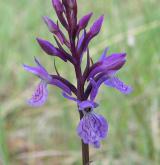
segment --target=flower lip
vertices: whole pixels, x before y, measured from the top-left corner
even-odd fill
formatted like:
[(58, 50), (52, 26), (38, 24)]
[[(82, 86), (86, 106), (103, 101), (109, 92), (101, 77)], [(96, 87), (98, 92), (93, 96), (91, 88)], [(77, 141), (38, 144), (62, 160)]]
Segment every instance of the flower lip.
[(86, 115), (81, 119), (79, 124), (77, 128), (77, 132), (78, 134), (85, 144), (92, 144), (95, 148), (99, 148), (101, 140), (102, 140), (107, 136), (108, 130), (108, 124), (106, 120), (103, 116), (100, 115), (95, 113), (96, 112), (91, 112)]

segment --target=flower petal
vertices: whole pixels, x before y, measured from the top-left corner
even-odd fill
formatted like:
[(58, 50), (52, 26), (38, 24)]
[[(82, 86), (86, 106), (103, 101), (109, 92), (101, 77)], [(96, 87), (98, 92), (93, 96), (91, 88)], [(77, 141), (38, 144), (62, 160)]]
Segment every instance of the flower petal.
[(107, 136), (108, 128), (108, 124), (104, 117), (100, 115), (93, 112), (87, 114), (81, 119), (79, 124), (77, 128), (77, 132), (80, 137), (83, 141), (83, 142), (87, 144), (91, 144), (94, 145), (95, 148), (99, 148), (100, 146), (100, 141), (106, 137)]
[(48, 97), (47, 83), (46, 82), (42, 80), (38, 85), (33, 95), (32, 94), (32, 98), (28, 100), (28, 104), (31, 106), (36, 107), (42, 106), (46, 101)]
[(128, 94), (132, 92), (132, 87), (127, 85), (121, 81), (121, 80), (116, 77), (111, 77), (113, 78), (109, 78), (109, 79), (105, 81), (105, 85), (109, 86), (110, 87), (115, 88), (120, 91), (120, 92), (124, 94)]
[(23, 66), (25, 70), (34, 74), (47, 82), (51, 81), (52, 78), (51, 77), (48, 73), (46, 69), (41, 65), (39, 61), (35, 58), (35, 61), (37, 65), (36, 67), (29, 66), (27, 65), (23, 65)]
[(37, 67), (38, 65), (40, 69), (41, 67), (41, 71), (42, 70), (48, 74), (47, 70), (45, 69), (37, 58), (34, 58), (35, 62), (37, 65)]

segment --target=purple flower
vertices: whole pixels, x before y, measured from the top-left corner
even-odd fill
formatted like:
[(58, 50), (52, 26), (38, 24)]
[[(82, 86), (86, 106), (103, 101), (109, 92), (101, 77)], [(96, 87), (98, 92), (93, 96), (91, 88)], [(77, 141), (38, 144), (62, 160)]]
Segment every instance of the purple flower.
[(32, 98), (28, 100), (28, 104), (32, 106), (42, 106), (46, 101), (48, 96), (48, 92), (47, 85), (48, 84), (52, 81), (52, 77), (50, 76), (46, 70), (39, 62), (35, 57), (35, 61), (37, 65), (37, 67), (32, 67), (25, 65), (23, 66), (25, 70), (26, 70), (34, 74), (40, 78), (41, 80), (32, 96)]
[(81, 138), (85, 144), (92, 144), (95, 148), (99, 148), (100, 146), (100, 141), (106, 137), (107, 136), (108, 128), (108, 124), (104, 117), (94, 112), (95, 105), (96, 104), (91, 101), (83, 101), (79, 103), (78, 102), (79, 110), (80, 112), (81, 110), (84, 115), (85, 116), (81, 119), (77, 128), (77, 132), (78, 134)]
[[(89, 45), (93, 38), (95, 38), (99, 33), (101, 29), (104, 18), (104, 16), (100, 16), (97, 20), (96, 19), (89, 29), (87, 27), (92, 15), (92, 12), (84, 16), (79, 20), (77, 20), (77, 0), (52, 0), (52, 4), (56, 12), (58, 19), (54, 21), (47, 17), (43, 17), (44, 21), (48, 27), (49, 30), (52, 34), (55, 40), (56, 46), (50, 42), (43, 39), (37, 38), (38, 43), (44, 52), (49, 55), (53, 57), (55, 62), (55, 56), (67, 63), (73, 64), (73, 71), (75, 71), (75, 76), (77, 81), (76, 85), (72, 83), (60, 75), (57, 68), (55, 63), (54, 64), (56, 75), (49, 74), (45, 68), (41, 65), (37, 59), (35, 59), (37, 66), (33, 67), (24, 65), (24, 69), (34, 74), (40, 78), (40, 82), (37, 87), (32, 97), (28, 102), (31, 106), (39, 106), (43, 105), (46, 101), (48, 96), (48, 85), (56, 86), (61, 90), (64, 97), (75, 102), (77, 105), (81, 120), (80, 121), (77, 128), (77, 132), (79, 136), (85, 144), (90, 144), (97, 148), (100, 147), (100, 142), (107, 136), (108, 130), (108, 124), (105, 118), (95, 112), (95, 108), (99, 106), (95, 101), (95, 100), (99, 92), (99, 90), (102, 84), (105, 84), (106, 86), (114, 88), (124, 94), (129, 94), (132, 90), (131, 86), (129, 86), (122, 82), (117, 76), (118, 72), (124, 65), (126, 61), (126, 53), (114, 53), (107, 56), (108, 48), (105, 49), (98, 61), (94, 62), (91, 57), (89, 49)], [(81, 63), (85, 61), (84, 57), (86, 52), (86, 56), (87, 54), (85, 67), (84, 70)], [(61, 25), (64, 27), (65, 32), (61, 29)], [(62, 24), (59, 26), (59, 22)]]
[(118, 54), (113, 54), (109, 56), (105, 57), (104, 56), (102, 60), (102, 57), (100, 58), (101, 60), (100, 60), (93, 65), (92, 66), (90, 69), (89, 75), (88, 78), (92, 78), (96, 76), (98, 74), (102, 73), (106, 74), (111, 75), (116, 72), (125, 64), (126, 61), (125, 57), (126, 59), (126, 54), (124, 53), (116, 53)]
[(85, 144), (92, 144), (95, 148), (99, 148), (100, 146), (100, 141), (106, 137), (107, 136), (108, 128), (108, 124), (106, 120), (103, 116), (100, 115), (95, 112), (94, 113), (94, 109), (98, 107), (98, 104), (92, 100), (90, 100), (80, 101), (73, 97), (69, 96), (64, 92), (63, 91), (63, 96), (68, 99), (73, 101), (77, 102), (78, 106), (78, 110), (83, 113), (84, 116), (83, 117), (80, 121), (77, 128), (77, 132), (78, 134)]
[[(128, 94), (132, 92), (132, 87), (127, 85), (124, 83), (119, 79), (115, 76), (115, 75), (119, 69), (119, 67), (117, 70), (113, 70), (108, 72), (108, 79), (104, 82), (105, 84), (106, 85), (110, 87), (114, 88), (118, 90), (122, 93), (124, 94)], [(116, 53), (109, 56), (106, 56), (107, 52), (108, 52), (108, 48), (106, 48), (102, 55), (100, 59), (100, 61), (102, 61), (109, 66), (114, 65), (116, 64), (114, 63), (120, 63), (118, 64), (122, 63), (122, 67), (125, 62), (126, 53), (122, 53), (120, 54)], [(110, 71), (110, 66), (109, 69)]]
[(28, 65), (23, 65), (23, 66), (25, 70), (34, 74), (38, 77), (39, 77), (41, 81), (40, 82), (36, 88), (33, 94), (31, 99), (28, 100), (28, 104), (32, 106), (38, 107), (43, 105), (46, 101), (48, 96), (48, 91), (47, 86), (48, 84), (57, 86), (58, 87), (62, 90), (68, 93), (69, 94), (71, 94), (71, 91), (69, 87), (60, 80), (59, 80), (48, 74), (47, 70), (41, 65), (39, 61), (35, 58), (35, 61), (37, 65), (36, 67), (26, 66)]
[(95, 99), (98, 93), (100, 87), (103, 83), (107, 86), (114, 88), (118, 90), (122, 93), (124, 94), (128, 94), (132, 92), (132, 87), (127, 85), (117, 78), (116, 75), (119, 70), (125, 63), (126, 54), (124, 53), (115, 53), (109, 56), (106, 56), (106, 54), (108, 50), (108, 48), (105, 49), (105, 50), (98, 61), (98, 62), (91, 66), (89, 71), (88, 72), (87, 78), (90, 82), (86, 90), (86, 97), (89, 97), (90, 95), (90, 99), (93, 100)]

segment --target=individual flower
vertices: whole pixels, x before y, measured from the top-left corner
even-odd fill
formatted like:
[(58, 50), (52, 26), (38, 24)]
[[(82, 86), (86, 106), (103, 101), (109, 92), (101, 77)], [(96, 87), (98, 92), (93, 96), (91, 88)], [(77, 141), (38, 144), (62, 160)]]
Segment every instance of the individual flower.
[(39, 61), (35, 58), (35, 62), (37, 65), (36, 67), (26, 66), (28, 65), (23, 65), (23, 66), (25, 70), (34, 74), (38, 77), (40, 78), (40, 82), (36, 88), (31, 98), (31, 99), (28, 100), (28, 104), (32, 106), (38, 107), (43, 105), (46, 101), (48, 96), (48, 91), (47, 86), (48, 84), (55, 85), (60, 88), (64, 91), (68, 93), (69, 94), (71, 94), (71, 91), (67, 85), (66, 85), (61, 81), (55, 78), (54, 78), (50, 75), (49, 74), (45, 68), (41, 65)]
[[(122, 67), (125, 64), (126, 60), (126, 54), (124, 53), (115, 53), (111, 55), (107, 56), (106, 56), (108, 49), (107, 47), (103, 53), (98, 61), (90, 67), (90, 69), (88, 72), (87, 78), (90, 82), (90, 84), (87, 89), (86, 92), (87, 96), (89, 96), (90, 95), (94, 100), (97, 95), (100, 87), (103, 83), (106, 85), (106, 86), (114, 88), (118, 90), (122, 93), (124, 94), (128, 94), (132, 92), (132, 87), (127, 85), (120, 80), (116, 75), (117, 73)], [(91, 93), (91, 94), (88, 93), (92, 92)]]
[[(108, 65), (108, 69), (109, 70), (110, 70), (112, 71), (108, 71), (108, 78), (104, 83), (108, 86), (114, 88), (118, 90), (122, 93), (124, 94), (128, 94), (132, 92), (132, 87), (128, 85), (127, 85), (121, 81), (118, 77), (116, 77), (117, 72), (121, 67), (122, 65), (123, 67), (123, 63), (124, 65), (126, 60), (125, 59), (126, 55), (127, 54), (123, 53), (118, 54), (120, 53), (113, 54), (109, 56), (106, 56), (108, 49), (109, 48), (106, 48), (102, 55), (100, 59), (100, 61), (102, 61)], [(116, 63), (121, 66), (117, 67), (117, 71), (116, 69), (113, 69), (111, 70), (112, 66), (111, 69), (109, 66), (113, 65), (117, 64)]]
[(108, 124), (105, 118), (101, 115), (98, 114), (93, 110), (98, 107), (98, 105), (93, 99), (95, 98), (93, 97), (92, 96), (90, 100), (81, 101), (71, 96), (69, 96), (64, 92), (63, 91), (63, 96), (68, 99), (73, 101), (77, 102), (78, 106), (78, 110), (83, 113), (83, 117), (80, 121), (77, 128), (77, 133), (81, 139), (82, 139), (85, 144), (90, 144), (94, 146), (95, 148), (99, 148), (101, 140), (102, 140), (107, 136), (108, 128)]
[(105, 118), (101, 115), (97, 114), (94, 110), (97, 106), (93, 101), (89, 101), (87, 100), (78, 103), (79, 111), (83, 111), (82, 112), (84, 115), (82, 119), (81, 119), (77, 128), (77, 132), (78, 134), (85, 144), (92, 144), (95, 148), (99, 148), (100, 147), (100, 143), (102, 139), (103, 139), (107, 136), (108, 128), (108, 124)]

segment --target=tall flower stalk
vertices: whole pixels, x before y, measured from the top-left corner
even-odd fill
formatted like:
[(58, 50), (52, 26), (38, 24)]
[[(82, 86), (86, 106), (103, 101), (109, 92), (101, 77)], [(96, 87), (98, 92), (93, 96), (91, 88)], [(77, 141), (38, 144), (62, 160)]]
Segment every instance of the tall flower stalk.
[[(83, 165), (89, 164), (89, 144), (99, 149), (101, 140), (107, 136), (108, 130), (108, 124), (106, 120), (102, 115), (98, 114), (95, 110), (99, 105), (95, 100), (98, 93), (99, 89), (102, 84), (116, 89), (120, 91), (121, 93), (128, 94), (132, 91), (131, 87), (125, 84), (117, 77), (117, 73), (122, 67), (126, 61), (126, 53), (114, 53), (107, 56), (108, 48), (106, 48), (100, 57), (98, 61), (93, 61), (90, 55), (89, 48), (89, 44), (93, 38), (95, 38), (99, 34), (103, 22), (104, 16), (100, 16), (91, 26), (88, 31), (86, 29), (90, 20), (92, 16), (92, 13), (89, 13), (84, 16), (78, 21), (77, 16), (77, 4), (76, 0), (52, 0), (52, 4), (59, 20), (55, 22), (48, 17), (47, 16), (43, 17), (45, 23), (48, 27), (49, 30), (53, 35), (56, 42), (57, 46), (52, 45), (50, 42), (43, 39), (37, 38), (37, 42), (45, 53), (55, 58), (59, 58), (65, 62), (71, 63), (74, 67), (77, 84), (73, 84), (68, 80), (61, 76), (58, 72), (56, 65), (55, 66), (55, 70), (57, 74), (49, 74), (39, 61), (35, 58), (36, 67), (24, 65), (24, 69), (34, 74), (39, 77), (40, 81), (32, 96), (28, 101), (29, 105), (36, 107), (42, 106), (46, 102), (48, 95), (48, 85), (56, 86), (61, 89), (63, 96), (68, 99), (75, 102), (77, 105), (80, 116), (80, 121), (77, 127), (77, 132), (82, 142), (82, 153)], [(82, 69), (82, 61), (84, 56), (88, 57), (87, 58), (85, 68), (86, 69)], [(67, 36), (63, 33), (62, 26), (67, 32)]]

